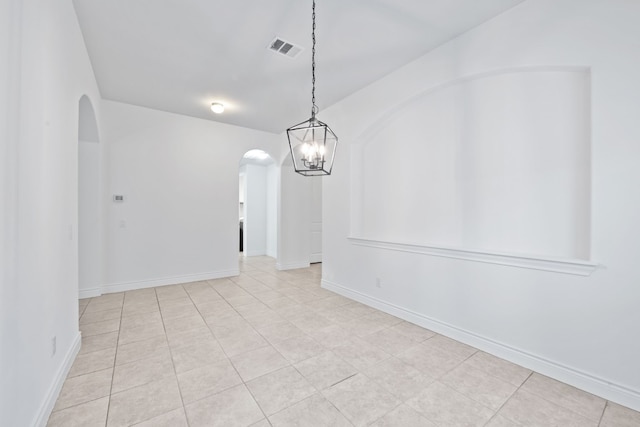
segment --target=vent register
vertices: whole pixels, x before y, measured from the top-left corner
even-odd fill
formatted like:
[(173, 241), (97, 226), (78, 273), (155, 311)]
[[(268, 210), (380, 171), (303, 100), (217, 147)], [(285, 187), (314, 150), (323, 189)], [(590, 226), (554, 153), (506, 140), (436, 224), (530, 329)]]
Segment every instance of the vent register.
[(283, 55), (291, 58), (295, 58), (303, 49), (303, 48), (299, 46), (276, 37), (270, 44), (268, 48), (273, 51)]

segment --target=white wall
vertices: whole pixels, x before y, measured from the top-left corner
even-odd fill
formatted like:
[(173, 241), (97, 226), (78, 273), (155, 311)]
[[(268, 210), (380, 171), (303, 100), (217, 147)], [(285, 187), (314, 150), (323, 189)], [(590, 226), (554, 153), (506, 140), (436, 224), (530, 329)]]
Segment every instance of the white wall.
[[(640, 194), (636, 189), (640, 178), (640, 128), (636, 125), (640, 112), (640, 59), (638, 55), (640, 3), (621, 0), (537, 0), (524, 3), (427, 54), (321, 113), (341, 139), (333, 175), (324, 179), (324, 242), (323, 285), (488, 351), (633, 408), (640, 409), (640, 342), (637, 338), (640, 321), (640, 274), (635, 266), (640, 248)], [(500, 240), (471, 239), (472, 251), (461, 251), (466, 243), (449, 231), (437, 242), (433, 234), (446, 220), (432, 215), (447, 198), (438, 192), (451, 187), (472, 195), (475, 183), (453, 173), (446, 161), (467, 155), (464, 173), (482, 177), (470, 169), (487, 167), (481, 148), (499, 156), (489, 137), (514, 129), (491, 118), (480, 140), (468, 140), (479, 146), (452, 146), (462, 153), (437, 152), (439, 137), (451, 140), (451, 133), (434, 134), (436, 114), (422, 95), (465, 78), (517, 69), (582, 69), (589, 74), (590, 119), (587, 135), (560, 136), (562, 162), (557, 164), (557, 151), (543, 141), (523, 137), (541, 134), (535, 121), (544, 118), (539, 111), (509, 111), (509, 117), (531, 130), (525, 135), (510, 134), (515, 143), (508, 147), (524, 168), (533, 171), (521, 186), (533, 196), (517, 200), (534, 201), (534, 212), (556, 211), (541, 231), (524, 224), (519, 231), (514, 223), (528, 218), (525, 210), (501, 224), (489, 221)], [(387, 140), (377, 146), (393, 161), (380, 162), (376, 175), (358, 165), (359, 144), (380, 121)], [(416, 224), (414, 236), (399, 220), (395, 206), (380, 206), (394, 220), (387, 223), (371, 202), (380, 185), (385, 185), (379, 205), (391, 202), (393, 191), (404, 192), (400, 202), (413, 203), (412, 222), (429, 217), (431, 230)], [(521, 92), (504, 92), (506, 82), (500, 82), (495, 95), (499, 104), (522, 96)], [(415, 152), (430, 156), (425, 170), (416, 170), (411, 154)], [(552, 235), (554, 217), (574, 230), (567, 234)], [(458, 218), (465, 214), (463, 206), (445, 202), (447, 213)], [(470, 103), (484, 98), (466, 97), (457, 107), (482, 110)], [(571, 101), (585, 95), (580, 91), (558, 102), (568, 102), (566, 114), (572, 114)], [(565, 248), (554, 254), (551, 242), (559, 236)], [(391, 118), (409, 124), (401, 131), (390, 124)], [(473, 233), (481, 232), (487, 223), (473, 226)], [(542, 234), (539, 245), (532, 237), (534, 231)], [(541, 248), (531, 258), (518, 256)], [(597, 263), (604, 266), (591, 273), (591, 265)], [(507, 241), (520, 232), (524, 239)], [(360, 227), (370, 212), (372, 221)], [(554, 84), (541, 82), (544, 91)], [(578, 276), (572, 267), (583, 268)], [(560, 180), (540, 182), (554, 176)], [(460, 133), (469, 128), (458, 126)]]
[(248, 164), (244, 166), (246, 184), (245, 213), (244, 231), (246, 238), (246, 246), (244, 249), (244, 256), (258, 256), (266, 254), (267, 244), (267, 167), (263, 165)]
[[(0, 97), (3, 120), (8, 112), (10, 120), (18, 127), (2, 128), (3, 136), (8, 136), (7, 160), (11, 165), (2, 173), (9, 181), (3, 183), (3, 232), (8, 234), (8, 250), (3, 252), (2, 312), (0, 354), (2, 370), (0, 385), (0, 424), (10, 426), (44, 425), (69, 367), (79, 347), (78, 316), (77, 212), (78, 182), (78, 101), (86, 93), (99, 114), (99, 94), (71, 1), (65, 0), (39, 1), (3, 2), (0, 11), (2, 34), (0, 46), (2, 69), (0, 88), (4, 91)], [(52, 354), (52, 337), (57, 338), (57, 353)]]
[(20, 99), (19, 95), (20, 81), (21, 20), (19, 0), (0, 2), (0, 367), (0, 424), (8, 426), (10, 422), (27, 419), (22, 411), (14, 407), (13, 388), (18, 386), (21, 374), (14, 368), (20, 356), (9, 349), (18, 348), (20, 337), (14, 328), (20, 315), (19, 304), (14, 303), (20, 299), (20, 287), (17, 280), (17, 254), (18, 242), (17, 231), (18, 217), (17, 190), (17, 168), (19, 144), (19, 117)]
[(582, 68), (525, 67), (518, 69), (501, 70), (456, 80), (437, 88), (416, 94), (412, 99), (378, 121), (352, 144), (352, 172), (354, 191), (360, 196), (352, 199), (351, 229), (354, 236), (389, 241), (431, 245), (442, 245), (472, 249), (584, 259), (589, 259), (590, 181), (590, 125), (589, 72)]
[(78, 261), (79, 273), (78, 278), (80, 299), (100, 294), (100, 288), (102, 284), (102, 273), (103, 260), (101, 227), (102, 229), (102, 209), (103, 195), (101, 189), (101, 172), (100, 161), (101, 147), (98, 142), (81, 141), (78, 144)]
[(309, 267), (310, 259), (310, 236), (312, 180), (308, 177), (295, 173), (291, 158), (286, 156), (281, 167), (279, 199), (278, 234), (277, 244), (278, 248), (278, 256), (276, 268), (282, 270)]
[(110, 194), (124, 194), (125, 203), (110, 205), (109, 218), (107, 276), (104, 291), (108, 292), (164, 284), (184, 282), (238, 274), (238, 190), (239, 186), (238, 163), (248, 149), (259, 148), (277, 157), (279, 145), (278, 135), (108, 101), (103, 104), (104, 139), (110, 144), (109, 158)]
[(266, 255), (277, 259), (277, 253), (278, 199), (279, 176), (280, 170), (275, 164), (267, 165), (266, 180), (267, 178), (266, 211)]
[(311, 181), (311, 189), (310, 236), (310, 262), (315, 263), (322, 262), (322, 209), (322, 182), (324, 178), (321, 176), (309, 177)]

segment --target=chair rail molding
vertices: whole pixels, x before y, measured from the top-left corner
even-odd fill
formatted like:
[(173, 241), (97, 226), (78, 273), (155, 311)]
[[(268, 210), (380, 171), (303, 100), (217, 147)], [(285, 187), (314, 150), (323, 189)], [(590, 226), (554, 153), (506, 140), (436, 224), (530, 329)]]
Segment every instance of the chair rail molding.
[(589, 276), (598, 269), (604, 269), (604, 266), (596, 262), (577, 259), (567, 259), (530, 255), (504, 253), (462, 248), (431, 245), (421, 245), (406, 243), (375, 240), (357, 237), (347, 237), (353, 245), (400, 252), (404, 252), (478, 262), (514, 267), (546, 271), (581, 276)]

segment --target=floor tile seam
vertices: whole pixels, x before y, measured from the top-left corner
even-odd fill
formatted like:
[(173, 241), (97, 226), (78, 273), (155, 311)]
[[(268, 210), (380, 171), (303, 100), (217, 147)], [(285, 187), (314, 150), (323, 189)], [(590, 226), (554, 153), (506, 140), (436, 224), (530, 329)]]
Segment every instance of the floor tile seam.
[(146, 314), (157, 313), (155, 312), (160, 313), (160, 311), (159, 306), (156, 312), (156, 310), (144, 312), (137, 314), (127, 314), (123, 313), (122, 316), (124, 318), (128, 318), (142, 315)]
[[(114, 320), (118, 318), (119, 316), (118, 317), (114, 317), (109, 319), (102, 319), (98, 320), (82, 321), (82, 316), (79, 320), (79, 326), (93, 324), (105, 321)], [(121, 312), (120, 315), (121, 317)]]
[[(386, 392), (390, 394), (384, 387), (382, 387), (376, 382), (359, 370), (357, 373), (349, 377), (344, 379), (333, 385), (323, 390), (324, 391), (328, 390), (336, 385), (348, 380), (349, 379), (354, 377), (357, 375), (362, 375), (367, 379), (373, 382)], [(370, 425), (382, 418), (391, 412), (397, 409), (397, 408), (405, 403), (394, 395), (393, 396), (396, 400), (400, 402), (399, 404), (395, 406), (390, 410), (386, 412), (381, 416), (366, 423)], [(346, 414), (341, 411), (332, 401), (325, 396), (325, 399), (335, 407), (343, 416), (347, 421), (353, 425), (355, 425)], [(321, 392), (324, 395), (325, 394)]]
[[(90, 337), (98, 337), (96, 336), (111, 334), (117, 331), (118, 330), (113, 330), (115, 331), (104, 332), (104, 333), (87, 336)], [(84, 337), (82, 338), (86, 338), (88, 337)], [(115, 320), (114, 318), (113, 320)]]
[[(438, 381), (456, 369), (476, 354), (479, 350), (476, 349), (476, 351), (470, 355), (463, 359), (454, 366), (451, 368), (447, 370), (439, 376), (434, 378)], [(446, 351), (442, 351), (442, 353), (447, 353)], [(421, 370), (416, 367), (416, 369)], [(436, 349), (439, 350), (443, 350), (441, 349)]]
[[(254, 380), (289, 368), (293, 368), (304, 381), (315, 390), (312, 394), (307, 396), (302, 399), (295, 402), (281, 409), (281, 411), (288, 409), (303, 401), (317, 393), (321, 393), (323, 391), (307, 380), (307, 378), (292, 364), (288, 365), (290, 366), (283, 367), (275, 370), (271, 372), (260, 376), (249, 381), (250, 382)], [(262, 408), (253, 394), (249, 386), (245, 383), (247, 388), (254, 398), (259, 407)], [(263, 413), (267, 419), (274, 414), (267, 416), (263, 409)]]
[[(211, 334), (218, 344), (222, 348), (218, 338), (207, 322), (204, 316), (191, 297), (191, 295), (187, 293), (188, 296), (195, 308), (198, 314)], [(226, 355), (228, 359), (228, 356), (225, 351), (225, 355)], [(166, 334), (166, 326), (165, 328), (165, 336)], [(232, 306), (231, 308), (235, 311), (235, 310)], [(164, 325), (164, 319), (163, 321), (163, 327)], [(224, 349), (222, 349), (223, 351), (224, 353)], [(175, 365), (174, 368), (175, 370)]]
[[(124, 302), (124, 297), (119, 300), (117, 299), (112, 299), (101, 301), (96, 301), (94, 297), (87, 305), (87, 307), (100, 307), (104, 306), (120, 304), (121, 306)], [(98, 311), (104, 311), (102, 310), (95, 310)], [(98, 298), (100, 297), (95, 297)]]
[[(480, 372), (486, 375), (503, 383), (516, 387), (516, 391), (520, 388), (535, 371), (530, 370), (529, 374), (526, 379), (519, 384), (516, 384), (512, 382), (508, 381), (482, 369), (474, 366), (469, 366), (469, 368), (475, 371)], [(472, 355), (463, 361), (459, 363), (456, 367), (444, 374), (441, 378), (445, 376), (462, 365), (468, 362), (472, 358), (483, 350), (478, 350)], [(527, 369), (519, 365), (515, 365), (521, 368)]]
[(306, 400), (311, 398), (316, 395), (320, 396), (328, 403), (339, 413), (340, 413), (347, 422), (352, 426), (355, 426), (330, 400), (326, 398), (322, 392), (322, 390), (318, 390), (317, 392), (290, 406), (282, 409), (266, 418), (272, 426), (273, 425), (269, 417), (273, 417), (286, 411), (292, 407)]
[[(401, 406), (405, 404), (405, 402), (398, 398), (394, 395), (400, 402), (401, 403), (397, 405), (390, 410), (385, 413), (381, 416), (373, 420), (368, 422), (367, 425), (368, 426), (373, 424), (385, 417), (389, 414), (397, 409)], [(441, 427), (433, 421), (430, 420), (425, 416), (418, 411), (416, 411), (418, 414), (432, 423), (437, 426)], [(414, 409), (412, 408), (407, 405), (409, 408)]]
[[(263, 409), (258, 402), (251, 390), (247, 384), (247, 382), (243, 379), (238, 370), (231, 359), (231, 358), (227, 353), (222, 345), (220, 346), (228, 361), (235, 371), (237, 376), (240, 378), (241, 384), (248, 392), (256, 405), (264, 416), (264, 418), (268, 420), (267, 416)], [(251, 381), (254, 379), (250, 380)]]
[[(444, 356), (448, 356), (450, 359), (452, 355), (453, 356), (461, 357), (462, 359), (456, 366), (456, 367), (468, 360), (480, 351), (480, 350), (474, 347), (468, 346), (474, 349), (472, 353), (467, 356), (463, 356), (463, 355), (451, 350), (443, 348), (440, 346), (434, 345), (430, 346), (430, 350), (434, 350)], [(406, 350), (408, 351), (415, 347), (413, 347)], [(424, 342), (419, 344), (424, 345)], [(425, 341), (425, 342), (431, 339), (431, 338)], [(446, 372), (447, 374), (450, 370)]]
[[(110, 397), (110, 394), (106, 394), (106, 395), (98, 397), (85, 401), (68, 406), (63, 408), (57, 409), (55, 409), (55, 405), (51, 413), (51, 415), (63, 411), (83, 405), (89, 403), (94, 402), (101, 399)], [(105, 369), (102, 370), (104, 370), (111, 369), (109, 368)]]
[[(103, 367), (91, 370), (91, 371), (84, 372), (80, 374), (75, 375), (71, 375), (71, 371), (68, 373), (66, 379), (78, 378), (79, 377), (90, 374), (105, 370), (110, 368), (113, 367), (115, 368), (115, 364), (114, 364), (113, 364), (109, 367), (105, 368)], [(76, 357), (77, 361), (77, 357), (81, 356), (79, 353)], [(115, 363), (115, 352), (114, 354), (114, 363)], [(90, 354), (92, 353), (88, 353), (86, 354)]]
[(609, 402), (610, 403), (607, 399), (605, 402), (605, 405), (598, 421), (598, 427), (601, 427), (603, 418), (606, 411), (609, 406)]
[[(587, 420), (596, 422), (596, 420), (578, 412), (573, 409), (569, 408), (562, 404), (557, 401), (551, 400), (546, 396), (530, 390), (522, 390), (525, 392), (529, 393), (546, 401), (547, 402), (560, 407), (569, 411)], [(602, 414), (600, 415), (599, 419), (601, 419), (604, 413), (604, 409), (607, 405), (606, 406), (607, 399), (599, 398), (605, 401), (605, 404), (602, 410)], [(568, 399), (574, 403), (579, 404), (581, 403), (572, 399)], [(532, 374), (540, 374), (533, 370)], [(524, 386), (527, 381), (523, 382), (523, 386)], [(565, 383), (561, 384), (569, 385)]]
[[(83, 312), (83, 316), (88, 315), (95, 313), (104, 313), (104, 312), (118, 309), (118, 307), (112, 307), (108, 308), (99, 310), (92, 310), (88, 312), (87, 313), (86, 308)], [(122, 307), (124, 306), (120, 306), (121, 311), (122, 309)], [(98, 321), (94, 322), (91, 323), (93, 323), (100, 322)], [(113, 320), (111, 319), (105, 319), (108, 320)]]
[[(455, 393), (474, 402), (478, 404), (484, 408), (489, 410), (493, 413), (491, 417), (486, 421), (485, 426), (497, 415), (498, 415), (499, 411), (513, 395), (515, 392), (503, 403), (498, 410), (494, 410), (464, 394), (446, 384), (442, 383), (437, 378), (433, 383), (426, 387), (422, 391), (428, 388), (432, 385), (437, 382), (446, 387)], [(407, 405), (429, 421), (434, 424), (438, 426), (447, 427), (432, 419), (426, 414), (417, 408), (410, 405)], [(410, 401), (418, 396), (418, 393), (414, 396), (406, 400), (405, 403)], [(511, 419), (507, 418), (508, 419), (518, 425), (518, 426), (525, 427)]]
[[(209, 330), (214, 337), (215, 337), (217, 342), (226, 358), (226, 359), (234, 370), (235, 370), (236, 374), (240, 379), (241, 383), (244, 387), (249, 393), (254, 402), (258, 407), (266, 419), (268, 417), (267, 416), (262, 408), (249, 388), (246, 382), (236, 367), (231, 359), (231, 358), (227, 352), (221, 344), (219, 344), (219, 340), (217, 339), (216, 335), (211, 329), (211, 328), (207, 322), (205, 320), (205, 323), (209, 329)], [(213, 396), (219, 393), (215, 393), (209, 396), (207, 397), (209, 397)], [(178, 387), (180, 387), (180, 381), (178, 381)], [(184, 404), (184, 399), (183, 401), (183, 407), (187, 408)], [(188, 404), (190, 405), (196, 402), (192, 402)], [(237, 384), (239, 385), (232, 386), (236, 387), (241, 384)], [(235, 308), (232, 307), (232, 308), (235, 312)], [(182, 398), (182, 391), (180, 397)], [(227, 390), (233, 387), (229, 387)], [(175, 364), (174, 366), (174, 371), (175, 369)], [(187, 423), (188, 421), (188, 416), (187, 418)], [(176, 373), (176, 377), (177, 379), (177, 375)], [(185, 408), (185, 412), (186, 414), (186, 410)], [(200, 312), (199, 310), (198, 313)], [(247, 350), (250, 351), (252, 350)]]
[(491, 421), (494, 418), (499, 415), (518, 425), (519, 426), (526, 427), (522, 425), (522, 424), (511, 418), (501, 414), (500, 413), (502, 410), (506, 405), (521, 389), (524, 384), (534, 373), (532, 370), (530, 373), (520, 386), (516, 387), (518, 388), (513, 392), (509, 398), (505, 400), (501, 406), (496, 410), (494, 415), (487, 423)]
[(146, 337), (139, 339), (135, 339), (134, 341), (130, 341), (122, 344), (118, 344), (119, 346), (122, 345), (122, 346), (127, 345), (135, 344), (148, 340), (161, 337), (163, 335), (159, 334), (155, 334), (157, 335), (154, 335)]
[(486, 405), (485, 403), (481, 402), (471, 395), (464, 392), (449, 384), (442, 381), (442, 380), (446, 374), (433, 381), (436, 382), (436, 381), (452, 390), (461, 395), (488, 409), (496, 414), (512, 396), (516, 393), (517, 389), (512, 392), (509, 396), (498, 408), (499, 409), (494, 409)]
[[(122, 309), (120, 315), (118, 327), (117, 331), (118, 335), (116, 341), (116, 345), (113, 363), (111, 380), (109, 388), (109, 399), (107, 407), (107, 412), (105, 420), (105, 427), (108, 426), (109, 416), (111, 409), (111, 400), (115, 375), (116, 363), (117, 355), (120, 344), (120, 337), (122, 326), (122, 317), (123, 309)], [(122, 308), (123, 308), (124, 304), (124, 299), (125, 297), (123, 293), (123, 300), (122, 304), (123, 304)]]
[(241, 379), (241, 382), (232, 385), (226, 386), (214, 392), (210, 392), (205, 395), (198, 398), (192, 401), (186, 402), (188, 403), (183, 403), (183, 409), (186, 415), (186, 408), (195, 404), (211, 398), (215, 396), (230, 390), (239, 386), (245, 385), (244, 384)]
[[(176, 368), (172, 349), (169, 343), (168, 337), (166, 333), (166, 328), (164, 322), (164, 317), (162, 316), (162, 312), (160, 312), (165, 339), (166, 339), (171, 361), (171, 364), (173, 368), (173, 372), (180, 398), (180, 399), (187, 423), (188, 427), (190, 425), (188, 417), (186, 413), (186, 408), (179, 379), (178, 378), (178, 374)], [(167, 411), (159, 415), (163, 415), (171, 411)], [(160, 305), (159, 302), (160, 300), (158, 298), (158, 305)], [(156, 292), (156, 299), (157, 297), (157, 290)]]
[[(144, 360), (157, 359), (163, 358), (164, 357), (168, 357), (172, 362), (172, 357), (170, 352), (169, 355), (158, 355), (145, 357), (135, 360), (124, 363), (118, 364), (117, 362), (114, 366), (114, 370), (117, 367), (121, 368), (127, 366), (127, 365), (131, 365), (135, 363), (139, 363)], [(154, 380), (150, 381), (151, 382)]]

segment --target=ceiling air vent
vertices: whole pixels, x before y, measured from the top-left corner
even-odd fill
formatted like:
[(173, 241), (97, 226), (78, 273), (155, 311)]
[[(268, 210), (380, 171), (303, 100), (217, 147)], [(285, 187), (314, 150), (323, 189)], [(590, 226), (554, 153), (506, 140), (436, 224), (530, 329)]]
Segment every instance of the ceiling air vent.
[(293, 44), (276, 37), (270, 44), (268, 48), (273, 51), (291, 58), (295, 58), (303, 49), (299, 46)]

